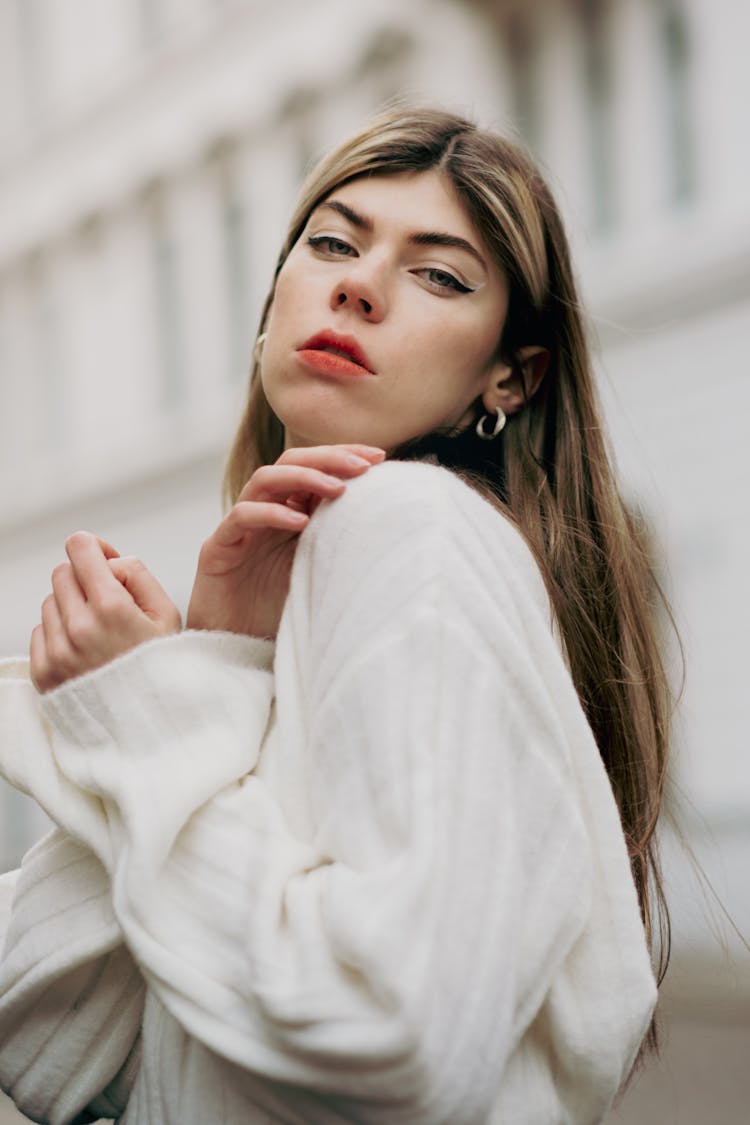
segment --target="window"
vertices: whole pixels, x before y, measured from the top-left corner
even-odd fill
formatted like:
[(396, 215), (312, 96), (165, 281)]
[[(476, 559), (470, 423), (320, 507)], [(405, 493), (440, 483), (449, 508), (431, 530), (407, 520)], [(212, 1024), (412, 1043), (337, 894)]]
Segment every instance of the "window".
[(45, 90), (44, 85), (45, 66), (41, 54), (42, 44), (40, 38), (40, 14), (38, 8), (38, 0), (16, 0), (16, 23), (18, 38), (18, 49), (21, 61), (21, 71), (23, 83), (23, 95), (29, 117), (33, 119), (37, 116), (43, 107)]
[(64, 446), (67, 428), (64, 360), (59, 306), (55, 296), (49, 264), (35, 257), (30, 269), (33, 338), (29, 342), (33, 349), (34, 361), (34, 374), (39, 408), (40, 430), (39, 436), (42, 446), (42, 452), (54, 453)]
[(588, 135), (588, 143), (593, 225), (600, 233), (609, 230), (615, 221), (615, 201), (613, 163), (613, 89), (611, 61), (609, 48), (607, 0), (581, 0), (580, 8), (584, 41), (584, 77)]
[(536, 78), (537, 55), (534, 29), (529, 14), (518, 11), (511, 14), (506, 25), (506, 30), (511, 67), (512, 107), (513, 119), (519, 131), (532, 149), (539, 146), (541, 128), (539, 94)]
[(141, 46), (148, 51), (160, 46), (164, 30), (164, 17), (161, 0), (139, 0), (138, 9), (138, 30)]
[(247, 372), (250, 360), (249, 293), (247, 251), (247, 228), (245, 211), (236, 188), (227, 177), (223, 177), (222, 188), (222, 227), (226, 276), (229, 331), (229, 374), (232, 379), (242, 378)]
[(161, 200), (152, 200), (152, 229), (157, 327), (158, 364), (160, 380), (160, 405), (166, 409), (173, 409), (182, 402), (185, 392), (185, 375), (183, 350), (182, 313), (179, 286), (179, 258), (174, 236), (168, 225)]
[(656, 0), (659, 25), (659, 34), (665, 81), (665, 119), (667, 147), (669, 155), (670, 197), (673, 202), (679, 203), (691, 198), (695, 190), (693, 139), (690, 115), (690, 71), (691, 65), (689, 36), (686, 14), (679, 0)]
[(10, 365), (8, 342), (6, 336), (6, 313), (2, 283), (0, 279), (0, 465), (10, 461), (12, 454), (11, 435), (13, 423), (14, 407), (12, 393)]

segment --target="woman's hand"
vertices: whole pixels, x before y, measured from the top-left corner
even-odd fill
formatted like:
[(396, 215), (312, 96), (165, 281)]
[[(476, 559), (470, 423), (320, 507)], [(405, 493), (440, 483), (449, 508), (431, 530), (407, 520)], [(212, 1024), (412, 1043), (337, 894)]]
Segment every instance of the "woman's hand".
[(101, 666), (144, 641), (181, 630), (181, 616), (158, 582), (138, 559), (120, 557), (112, 547), (87, 532), (78, 532), (68, 538), (65, 545), (69, 561), (56, 567), (52, 575), (53, 592), (43, 602), (41, 623), (32, 632), (30, 646), (31, 679), (39, 692), (49, 691), (71, 678)]
[(385, 458), (384, 450), (369, 446), (344, 444), (286, 450), (273, 465), (259, 467), (244, 487), (235, 505), (202, 548), (187, 617), (187, 628), (224, 630), (256, 636), (275, 637), (288, 591), (291, 568), (300, 532), (305, 528), (313, 511), (323, 499), (336, 499), (345, 489), (345, 480), (360, 475)]

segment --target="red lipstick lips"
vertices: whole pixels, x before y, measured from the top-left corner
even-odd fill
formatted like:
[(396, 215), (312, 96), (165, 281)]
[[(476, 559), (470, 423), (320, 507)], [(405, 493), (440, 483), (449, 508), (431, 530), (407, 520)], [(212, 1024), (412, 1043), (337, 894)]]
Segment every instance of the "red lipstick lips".
[(375, 374), (367, 357), (353, 336), (339, 334), (326, 330), (313, 336), (298, 349), (298, 356), (309, 366), (328, 374), (354, 375)]

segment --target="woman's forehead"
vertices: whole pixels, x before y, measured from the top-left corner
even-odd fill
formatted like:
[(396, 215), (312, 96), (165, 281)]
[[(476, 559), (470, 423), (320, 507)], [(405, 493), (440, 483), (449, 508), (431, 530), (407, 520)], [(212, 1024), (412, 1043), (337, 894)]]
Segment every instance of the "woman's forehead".
[(433, 225), (438, 218), (452, 223), (465, 232), (477, 233), (465, 207), (447, 174), (437, 169), (422, 171), (369, 174), (357, 177), (335, 187), (318, 206), (333, 200), (345, 202), (351, 200), (354, 207), (365, 219), (397, 220), (417, 228)]

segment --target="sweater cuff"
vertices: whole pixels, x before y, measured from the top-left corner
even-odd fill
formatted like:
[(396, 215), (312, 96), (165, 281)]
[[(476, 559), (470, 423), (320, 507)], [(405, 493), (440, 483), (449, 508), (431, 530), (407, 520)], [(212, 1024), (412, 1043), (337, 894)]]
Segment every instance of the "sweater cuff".
[[(217, 670), (243, 678), (272, 671), (275, 641), (227, 632), (185, 630), (178, 633), (144, 642), (97, 668), (69, 680), (41, 697), (41, 708), (46, 718), (76, 741), (86, 741), (78, 724), (91, 728), (89, 716), (99, 721), (106, 717), (126, 728), (136, 716), (123, 706), (128, 699), (140, 710), (161, 702), (165, 704), (178, 700), (185, 709), (194, 709), (196, 700), (212, 694), (217, 686), (211, 673)], [(18, 672), (23, 670), (22, 662), (15, 662)], [(95, 732), (89, 728), (86, 738)]]
[(158, 801), (163, 814), (171, 806), (175, 815), (187, 815), (226, 785), (248, 774), (256, 765), (273, 698), (273, 641), (230, 633), (187, 631), (142, 644), (96, 670), (71, 680), (41, 697), (41, 710), (51, 729), (53, 754), (63, 774), (79, 788), (115, 802), (125, 819)]

